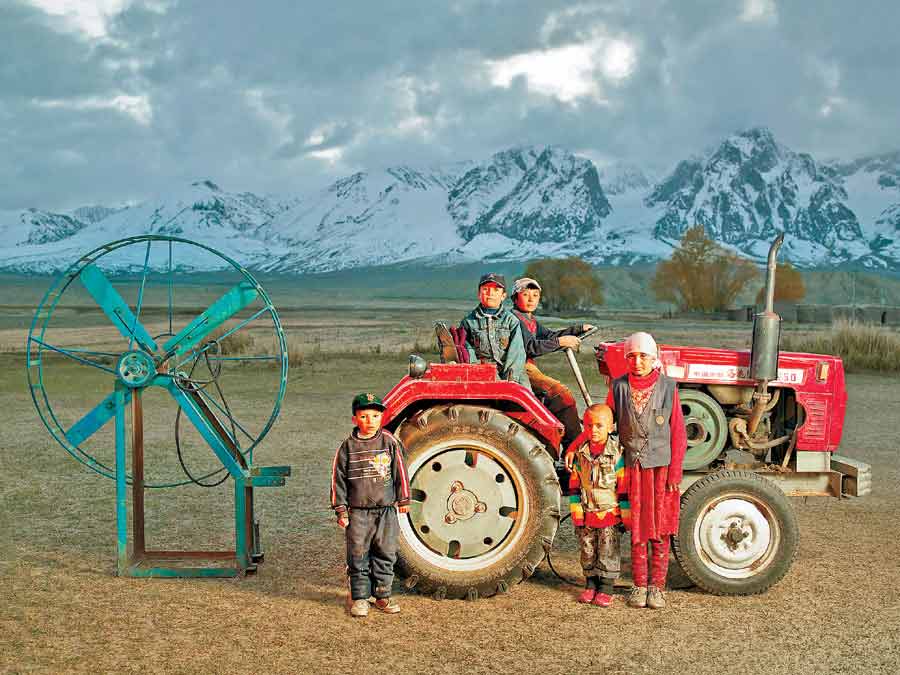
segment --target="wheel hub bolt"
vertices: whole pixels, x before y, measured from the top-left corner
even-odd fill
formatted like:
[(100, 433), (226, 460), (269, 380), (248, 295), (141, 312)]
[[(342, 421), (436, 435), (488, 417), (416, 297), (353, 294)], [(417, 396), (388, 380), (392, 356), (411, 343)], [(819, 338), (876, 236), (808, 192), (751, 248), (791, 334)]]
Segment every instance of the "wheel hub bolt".
[(454, 481), (450, 487), (450, 495), (447, 501), (447, 512), (444, 518), (445, 523), (451, 524), (459, 520), (468, 520), (477, 513), (484, 513), (487, 509), (487, 505), (479, 499), (475, 493), (466, 489), (461, 481)]
[(738, 523), (732, 523), (723, 537), (729, 547), (733, 549), (737, 547), (743, 540), (749, 536), (749, 533), (744, 531)]

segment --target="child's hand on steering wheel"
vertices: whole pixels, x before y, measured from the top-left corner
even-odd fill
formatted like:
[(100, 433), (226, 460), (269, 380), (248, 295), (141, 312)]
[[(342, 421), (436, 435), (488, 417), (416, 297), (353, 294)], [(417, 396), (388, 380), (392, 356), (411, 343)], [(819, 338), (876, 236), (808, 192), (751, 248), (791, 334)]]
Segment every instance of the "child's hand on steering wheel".
[(567, 335), (559, 337), (559, 343), (561, 348), (568, 348), (573, 349), (577, 351), (579, 349), (581, 342), (580, 338), (570, 335)]

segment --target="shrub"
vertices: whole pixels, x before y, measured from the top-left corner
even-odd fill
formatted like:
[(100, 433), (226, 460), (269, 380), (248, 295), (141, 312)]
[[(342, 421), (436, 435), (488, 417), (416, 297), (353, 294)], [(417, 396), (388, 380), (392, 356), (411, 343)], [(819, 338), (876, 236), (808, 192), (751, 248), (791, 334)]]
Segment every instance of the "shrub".
[[(288, 363), (290, 368), (300, 368), (303, 364), (304, 356), (302, 351), (298, 345), (289, 343), (287, 346), (287, 351)], [(273, 362), (271, 363), (275, 364), (278, 362)]]
[(206, 339), (210, 341), (215, 340), (219, 340), (219, 353), (224, 356), (228, 355), (232, 356), (239, 355), (252, 354), (254, 347), (254, 339), (248, 330), (239, 330), (229, 335), (223, 339), (222, 337), (230, 328), (220, 326)]
[(602, 282), (595, 274), (591, 265), (579, 257), (570, 257), (561, 259), (548, 258), (530, 262), (525, 268), (524, 276), (536, 279), (542, 286), (541, 300), (544, 310), (557, 311), (585, 310), (604, 303)]
[(847, 371), (863, 371), (900, 372), (900, 335), (880, 326), (857, 323), (850, 320), (840, 319), (835, 321), (829, 330), (814, 335), (800, 336), (782, 335), (781, 350), (835, 355), (841, 357)]

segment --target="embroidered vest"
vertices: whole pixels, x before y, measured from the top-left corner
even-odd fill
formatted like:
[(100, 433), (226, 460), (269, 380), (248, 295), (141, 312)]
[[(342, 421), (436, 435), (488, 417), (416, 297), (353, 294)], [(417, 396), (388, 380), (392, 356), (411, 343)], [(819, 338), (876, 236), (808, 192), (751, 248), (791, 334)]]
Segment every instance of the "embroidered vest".
[(661, 373), (650, 397), (642, 412), (638, 414), (634, 407), (627, 375), (615, 379), (612, 383), (616, 414), (617, 431), (620, 442), (624, 449), (626, 465), (633, 466), (639, 463), (644, 468), (667, 466), (671, 461), (671, 438), (670, 419), (676, 386), (676, 382)]

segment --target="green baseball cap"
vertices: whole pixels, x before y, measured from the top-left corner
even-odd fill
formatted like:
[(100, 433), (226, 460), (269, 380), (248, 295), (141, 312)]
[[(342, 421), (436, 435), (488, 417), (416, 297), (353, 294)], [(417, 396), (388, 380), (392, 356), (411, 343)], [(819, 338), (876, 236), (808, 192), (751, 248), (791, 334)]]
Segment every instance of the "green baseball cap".
[(380, 397), (372, 393), (360, 393), (354, 397), (352, 404), (352, 411), (354, 414), (361, 409), (370, 409), (368, 408), (384, 411), (386, 407)]

